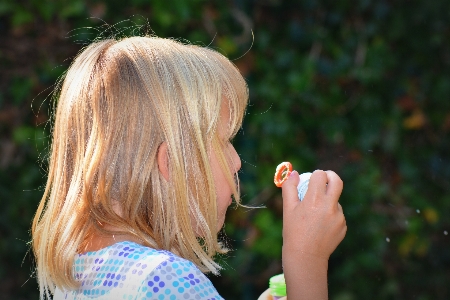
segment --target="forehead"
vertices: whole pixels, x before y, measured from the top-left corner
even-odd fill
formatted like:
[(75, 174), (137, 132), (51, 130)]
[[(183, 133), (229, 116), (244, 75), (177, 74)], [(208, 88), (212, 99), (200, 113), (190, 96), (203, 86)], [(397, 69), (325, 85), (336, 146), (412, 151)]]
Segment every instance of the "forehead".
[(218, 132), (220, 137), (227, 138), (231, 137), (233, 130), (231, 126), (232, 115), (229, 101), (225, 98), (224, 101), (222, 101), (218, 123)]

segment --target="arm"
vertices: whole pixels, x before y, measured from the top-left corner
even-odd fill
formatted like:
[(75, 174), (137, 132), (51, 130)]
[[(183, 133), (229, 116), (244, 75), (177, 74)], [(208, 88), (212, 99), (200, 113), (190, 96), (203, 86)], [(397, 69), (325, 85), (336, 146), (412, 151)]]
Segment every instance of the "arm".
[(299, 201), (297, 193), (297, 186), (299, 182), (299, 175), (295, 170), (282, 186), (283, 200), (283, 247), (282, 254), (284, 271), (289, 299), (314, 300), (328, 300), (327, 276), (328, 266), (328, 260), (331, 254), (344, 238), (347, 228), (342, 208), (338, 202), (343, 186), (342, 180), (333, 171), (315, 171), (311, 177), (307, 193), (303, 201)]

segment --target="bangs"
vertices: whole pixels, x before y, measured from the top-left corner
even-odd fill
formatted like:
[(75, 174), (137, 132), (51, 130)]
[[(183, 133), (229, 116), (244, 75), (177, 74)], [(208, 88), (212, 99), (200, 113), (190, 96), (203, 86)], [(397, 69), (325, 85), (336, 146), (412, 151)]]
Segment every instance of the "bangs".
[[(202, 55), (196, 57), (200, 60), (200, 64), (191, 64), (196, 66), (200, 66), (197, 75), (204, 78), (193, 79), (199, 81), (202, 87), (204, 102), (203, 100), (205, 114), (209, 116), (204, 121), (209, 123), (207, 132), (211, 131), (215, 132), (217, 128), (218, 114), (220, 111), (221, 107), (227, 107), (229, 114), (227, 133), (228, 138), (231, 139), (235, 136), (241, 127), (248, 100), (248, 88), (245, 80), (235, 65), (223, 55), (211, 49), (193, 46), (198, 49)], [(210, 98), (217, 98), (214, 101)], [(212, 111), (213, 115), (209, 115)], [(203, 73), (201, 76), (199, 73)]]

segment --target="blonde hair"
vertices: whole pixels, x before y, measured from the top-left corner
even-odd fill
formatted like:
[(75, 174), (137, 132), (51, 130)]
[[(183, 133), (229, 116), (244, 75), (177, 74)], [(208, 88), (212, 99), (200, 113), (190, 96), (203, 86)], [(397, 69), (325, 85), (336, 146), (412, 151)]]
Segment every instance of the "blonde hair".
[[(61, 87), (57, 88), (58, 100), (52, 134), (52, 141), (47, 184), (32, 225), (32, 242), (37, 264), (37, 275), (42, 299), (54, 292), (55, 286), (71, 289), (78, 287), (73, 275), (74, 257), (80, 250), (88, 235), (95, 231), (110, 233), (101, 225), (109, 224), (141, 240), (142, 244), (152, 248), (169, 250), (193, 262), (203, 271), (217, 273), (221, 267), (212, 260), (215, 254), (227, 251), (218, 240), (216, 191), (208, 156), (211, 149), (223, 149), (223, 142), (218, 136), (220, 110), (225, 104), (229, 112), (229, 138), (235, 135), (241, 124), (248, 98), (247, 85), (236, 67), (224, 56), (213, 50), (168, 39), (147, 36), (98, 41), (85, 48), (76, 58), (67, 72)], [(238, 203), (239, 195), (230, 160), (222, 150), (217, 155)], [(163, 142), (167, 142), (170, 178), (166, 181), (158, 169), (157, 156), (158, 148)], [(192, 225), (192, 217), (196, 220), (201, 239)], [(112, 208), (120, 205), (122, 216)]]

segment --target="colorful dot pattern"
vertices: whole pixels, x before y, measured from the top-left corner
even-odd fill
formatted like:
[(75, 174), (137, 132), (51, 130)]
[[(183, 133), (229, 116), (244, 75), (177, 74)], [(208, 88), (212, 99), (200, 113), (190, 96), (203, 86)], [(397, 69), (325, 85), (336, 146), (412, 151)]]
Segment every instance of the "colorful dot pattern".
[(86, 300), (90, 299), (101, 300), (144, 300), (151, 299), (166, 300), (181, 299), (212, 300), (224, 299), (218, 293), (208, 278), (191, 262), (175, 255), (168, 251), (152, 249), (132, 242), (123, 241), (97, 251), (80, 254), (76, 256), (74, 264), (75, 279), (81, 283), (79, 289), (67, 291), (56, 288), (53, 300), (67, 299), (72, 300)]

